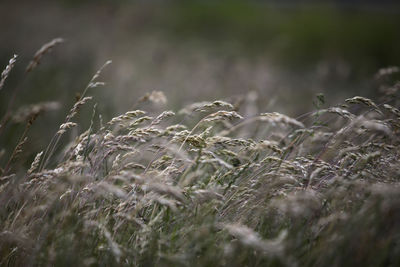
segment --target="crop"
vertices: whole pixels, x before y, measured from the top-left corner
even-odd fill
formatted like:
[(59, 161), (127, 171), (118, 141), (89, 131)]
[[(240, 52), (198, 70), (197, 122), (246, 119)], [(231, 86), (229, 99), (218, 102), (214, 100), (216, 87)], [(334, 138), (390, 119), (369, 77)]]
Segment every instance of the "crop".
[[(0, 132), (6, 129), (6, 123), (15, 117), (26, 123), (26, 128), (0, 173), (0, 266), (273, 266), (400, 266), (400, 179), (399, 147), (400, 115), (398, 93), (400, 83), (389, 79), (398, 68), (381, 69), (376, 78), (382, 82), (382, 99), (377, 102), (358, 95), (332, 107), (324, 107), (324, 98), (320, 94), (315, 101), (315, 110), (296, 118), (273, 112), (245, 118), (239, 114), (243, 106), (220, 100), (193, 104), (174, 111), (157, 112), (154, 107), (168, 100), (161, 91), (153, 91), (139, 100), (141, 109), (132, 110), (104, 122), (94, 103), (89, 128), (78, 134), (73, 142), (63, 142), (63, 138), (78, 126), (74, 119), (81, 107), (92, 103), (91, 89), (104, 84), (99, 80), (107, 62), (92, 78), (46, 147), (36, 155), (28, 170), (17, 158), (29, 140), (29, 128), (41, 113), (55, 108), (56, 103), (43, 103), (31, 106), (18, 114), (13, 112), (12, 104), (3, 117)], [(63, 40), (57, 39), (41, 48), (26, 70), (30, 72), (39, 64), (41, 57)], [(1, 76), (0, 90), (17, 60), (14, 56)]]

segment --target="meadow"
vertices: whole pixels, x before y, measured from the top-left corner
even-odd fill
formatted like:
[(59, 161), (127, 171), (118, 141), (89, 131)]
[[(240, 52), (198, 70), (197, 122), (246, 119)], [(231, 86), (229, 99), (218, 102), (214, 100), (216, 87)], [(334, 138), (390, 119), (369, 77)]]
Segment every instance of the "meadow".
[[(28, 164), (20, 157), (31, 140), (31, 128), (47, 113), (59, 112), (60, 103), (43, 102), (17, 108), (13, 100), (18, 97), (18, 86), (7, 99), (8, 105), (1, 119), (0, 136), (11, 129), (10, 124), (19, 124), (21, 130), (12, 133), (18, 140), (10, 151), (2, 150), (0, 176), (0, 266), (400, 266), (400, 174), (399, 151), (400, 132), (399, 68), (391, 67), (379, 70), (373, 79), (379, 86), (379, 95), (375, 100), (359, 95), (345, 99), (330, 107), (322, 94), (316, 95), (308, 112), (291, 117), (279, 112), (258, 112), (257, 93), (249, 92), (231, 103), (225, 99), (196, 102), (170, 110), (165, 108), (170, 96), (161, 91), (152, 90), (137, 99), (132, 109), (107, 120), (98, 109), (103, 104), (92, 97), (93, 92), (104, 86), (103, 74), (115, 66), (108, 60), (89, 80), (49, 140), (43, 140), (46, 144)], [(25, 75), (34, 75), (39, 65), (64, 40), (56, 38), (38, 50), (25, 69)], [(7, 78), (19, 62), (14, 56), (1, 74), (0, 91), (7, 86)], [(84, 127), (78, 120), (81, 111), (86, 108), (91, 111)]]

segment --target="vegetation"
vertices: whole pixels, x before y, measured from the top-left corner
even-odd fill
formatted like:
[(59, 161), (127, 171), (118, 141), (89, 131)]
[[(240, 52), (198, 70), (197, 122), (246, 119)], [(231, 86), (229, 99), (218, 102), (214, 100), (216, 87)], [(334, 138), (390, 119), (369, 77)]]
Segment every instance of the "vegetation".
[[(326, 107), (323, 95), (318, 95), (314, 101), (315, 110), (296, 118), (273, 112), (241, 116), (254, 107), (255, 96), (251, 93), (234, 104), (219, 100), (192, 104), (175, 111), (160, 111), (167, 99), (161, 91), (154, 91), (139, 99), (134, 109), (105, 122), (94, 103), (89, 128), (76, 135), (79, 125), (74, 121), (82, 106), (92, 104), (91, 90), (104, 84), (99, 80), (107, 62), (94, 76), (75, 103), (47, 147), (37, 154), (28, 170), (18, 158), (29, 139), (29, 128), (40, 114), (56, 108), (56, 103), (40, 103), (16, 112), (11, 102), (1, 121), (0, 135), (7, 129), (7, 122), (12, 120), (26, 123), (26, 127), (13, 151), (8, 153), (8, 158), (0, 173), (0, 266), (11, 266), (271, 266), (400, 266), (400, 187), (399, 139), (400, 117), (398, 92), (400, 83), (392, 79), (399, 69), (394, 67), (381, 70), (375, 78), (381, 82), (382, 98), (376, 101), (358, 96), (348, 99), (336, 106)], [(63, 40), (57, 39), (42, 47), (27, 68), (27, 72), (34, 71), (44, 55)], [(14, 57), (1, 75), (0, 88), (7, 83), (6, 79), (19, 58)], [(71, 143), (64, 139), (68, 135), (75, 137)]]

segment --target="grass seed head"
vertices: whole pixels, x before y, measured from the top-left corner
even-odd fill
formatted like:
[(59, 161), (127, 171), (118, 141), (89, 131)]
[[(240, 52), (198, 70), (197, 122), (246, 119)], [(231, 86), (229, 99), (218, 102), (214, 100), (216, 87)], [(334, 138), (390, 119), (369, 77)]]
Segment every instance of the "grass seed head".
[(56, 38), (51, 41), (45, 44), (35, 53), (34, 57), (27, 67), (26, 70), (26, 72), (31, 72), (40, 62), (43, 56), (48, 53), (55, 47), (64, 42), (64, 39), (60, 38)]
[(15, 64), (16, 63), (17, 55), (14, 55), (9, 61), (8, 65), (6, 67), (2, 72), (0, 78), (0, 92), (2, 88), (3, 88), (5, 81), (9, 75)]

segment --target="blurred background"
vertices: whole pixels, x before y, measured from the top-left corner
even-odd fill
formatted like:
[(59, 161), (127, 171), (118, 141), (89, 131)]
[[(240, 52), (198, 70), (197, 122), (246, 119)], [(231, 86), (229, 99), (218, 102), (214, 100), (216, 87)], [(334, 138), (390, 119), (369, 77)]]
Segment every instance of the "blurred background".
[[(5, 113), (13, 91), (18, 87), (19, 91), (13, 110), (39, 102), (56, 101), (60, 103), (59, 109), (43, 114), (33, 126), (28, 146), (33, 156), (45, 147), (64, 119), (66, 114), (98, 68), (108, 60), (114, 61), (104, 72), (100, 80), (105, 81), (107, 86), (92, 89), (88, 94), (96, 96), (94, 101), (83, 109), (82, 113), (77, 119), (82, 125), (80, 131), (88, 127), (94, 102), (105, 121), (137, 106), (137, 101), (146, 93), (155, 90), (164, 92), (168, 99), (163, 109), (177, 110), (195, 101), (222, 99), (234, 102), (243, 99), (255, 107), (248, 113), (277, 111), (295, 117), (313, 109), (313, 101), (318, 93), (324, 93), (327, 104), (333, 105), (355, 95), (377, 98), (379, 85), (373, 77), (380, 68), (400, 65), (400, 6), (394, 1), (288, 1), (169, 1), (87, 0), (17, 1), (1, 0), (0, 5), (0, 67), (2, 71), (14, 54), (18, 55), (17, 63), (0, 94), (0, 117)], [(43, 58), (41, 64), (31, 73), (25, 75), (24, 70), (36, 51), (45, 43), (58, 36), (67, 40)], [(25, 125), (16, 123), (7, 124), (7, 129), (0, 135), (0, 148), (5, 148), (7, 155), (10, 147), (14, 147)]]

